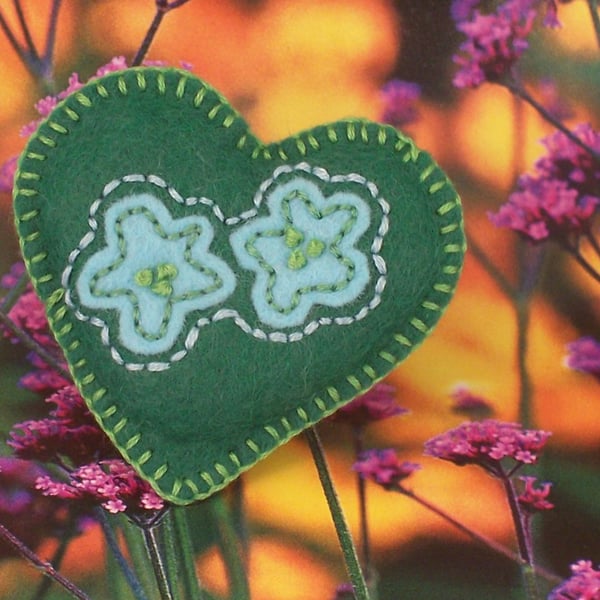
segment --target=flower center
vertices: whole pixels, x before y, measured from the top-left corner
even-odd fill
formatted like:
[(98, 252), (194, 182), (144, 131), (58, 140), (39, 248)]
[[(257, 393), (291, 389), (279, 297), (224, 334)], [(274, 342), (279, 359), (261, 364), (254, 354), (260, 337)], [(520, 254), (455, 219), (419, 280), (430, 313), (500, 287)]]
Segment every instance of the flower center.
[(320, 257), (323, 253), (326, 247), (325, 242), (314, 237), (304, 244), (305, 238), (303, 233), (289, 225), (284, 232), (284, 240), (287, 247), (291, 249), (291, 253), (288, 257), (287, 265), (290, 270), (298, 270), (306, 266), (310, 259), (314, 259)]
[(163, 263), (154, 267), (141, 269), (134, 275), (134, 280), (139, 286), (148, 288), (154, 293), (159, 296), (168, 297), (173, 294), (173, 288), (172, 283), (179, 273), (175, 265), (171, 263)]

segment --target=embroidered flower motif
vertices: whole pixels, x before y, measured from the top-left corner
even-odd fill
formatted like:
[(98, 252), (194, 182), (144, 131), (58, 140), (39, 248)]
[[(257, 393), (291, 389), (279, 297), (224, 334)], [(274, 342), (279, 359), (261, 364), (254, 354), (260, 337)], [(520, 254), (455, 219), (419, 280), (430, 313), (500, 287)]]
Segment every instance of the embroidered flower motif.
[(303, 323), (314, 304), (338, 307), (351, 303), (362, 293), (370, 279), (368, 257), (355, 246), (370, 224), (370, 211), (368, 205), (358, 195), (344, 191), (326, 198), (317, 185), (302, 177), (298, 177), (276, 187), (266, 200), (271, 216), (255, 219), (239, 228), (230, 238), (232, 248), (241, 266), (257, 273), (252, 292), (252, 301), (259, 318), (265, 323), (276, 328), (297, 326)]
[(96, 311), (116, 310), (118, 314), (119, 342), (133, 352), (145, 355), (164, 352), (173, 346), (182, 330), (188, 313), (209, 308), (224, 301), (235, 289), (235, 276), (225, 262), (208, 251), (213, 238), (213, 229), (207, 219), (201, 216), (191, 216), (174, 220), (160, 200), (149, 194), (136, 194), (115, 202), (105, 213), (104, 224), (106, 245), (90, 256), (77, 277), (76, 290), (82, 304)]

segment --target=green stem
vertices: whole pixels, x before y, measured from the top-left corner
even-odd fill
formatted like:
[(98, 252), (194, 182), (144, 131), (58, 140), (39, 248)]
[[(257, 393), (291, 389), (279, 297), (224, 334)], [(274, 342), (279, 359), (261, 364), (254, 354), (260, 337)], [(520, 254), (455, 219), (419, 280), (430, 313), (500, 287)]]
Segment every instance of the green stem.
[(25, 291), (27, 287), (29, 280), (27, 273), (25, 271), (19, 278), (16, 283), (7, 293), (4, 297), (0, 306), (0, 311), (7, 315)]
[(157, 531), (160, 525), (152, 525), (154, 526), (142, 527), (142, 531), (149, 558), (153, 568), (161, 599), (162, 600), (174, 600), (170, 587), (166, 569), (165, 561), (163, 557), (158, 539)]
[[(366, 482), (364, 478), (357, 473), (356, 478), (359, 507), (360, 540), (361, 544), (362, 564), (366, 579), (370, 581), (372, 568), (371, 561), (370, 538), (367, 509), (366, 492)], [(354, 448), (357, 461), (364, 450), (364, 425), (358, 425), (353, 428)]]
[(593, 157), (596, 161), (600, 161), (600, 154), (595, 150), (586, 144), (580, 139), (559, 120), (550, 113), (543, 105), (538, 102), (529, 94), (525, 88), (515, 81), (507, 81), (502, 84), (511, 92), (521, 98), (533, 107), (542, 117), (565, 135), (575, 144)]
[(322, 444), (317, 431), (313, 426), (304, 431), (307, 439), (336, 530), (350, 580), (353, 587), (356, 600), (370, 600), (369, 592), (359, 562), (355, 546), (350, 533), (329, 469)]
[(504, 486), (515, 528), (519, 553), (521, 559), (520, 566), (521, 573), (526, 593), (526, 597), (530, 600), (542, 600), (539, 591), (536, 573), (531, 537), (527, 531), (512, 479), (505, 475), (500, 478)]
[[(59, 569), (61, 565), (72, 537), (71, 531), (63, 536), (54, 554), (50, 560), (50, 562), (55, 569)], [(52, 580), (48, 578), (43, 578), (40, 583), (32, 599), (33, 600), (44, 600), (50, 589)]]
[(131, 64), (132, 67), (141, 65), (150, 47), (166, 14), (170, 11), (175, 9), (190, 1), (188, 0), (173, 0), (169, 3), (168, 0), (155, 0), (156, 7), (156, 11), (152, 21), (136, 54)]
[(600, 48), (600, 17), (598, 13), (598, 0), (588, 0), (588, 5), (593, 24), (597, 42)]
[(108, 547), (111, 552), (116, 563), (120, 569), (136, 600), (148, 600), (141, 583), (136, 574), (131, 568), (120, 548), (118, 542), (113, 526), (102, 509), (100, 508), (96, 510), (96, 515), (104, 535)]
[(37, 76), (33, 59), (25, 49), (21, 46), (8, 24), (1, 10), (0, 11), (0, 27), (13, 49), (17, 54), (21, 61), (32, 75)]
[(139, 578), (141, 586), (147, 596), (155, 597), (155, 580), (146, 550), (144, 540), (139, 526), (135, 524), (123, 515), (120, 515), (120, 525), (126, 544), (129, 555), (135, 574)]
[(30, 350), (36, 353), (47, 365), (51, 367), (59, 374), (67, 380), (71, 379), (70, 373), (61, 365), (59, 361), (31, 336), (25, 331), (19, 327), (0, 309), (0, 323), (4, 326)]
[(548, 246), (544, 244), (540, 245), (533, 245), (528, 242), (519, 240), (517, 248), (519, 263), (519, 283), (518, 292), (514, 300), (514, 306), (516, 314), (517, 328), (517, 364), (519, 380), (519, 421), (526, 428), (531, 428), (535, 426), (535, 421), (533, 411), (533, 386), (527, 363), (528, 355), (528, 343), (530, 324), (531, 299), (542, 274), (547, 252)]
[(167, 578), (170, 583), (170, 589), (172, 594), (173, 600), (184, 600), (181, 594), (179, 585), (182, 578), (182, 565), (179, 559), (176, 543), (175, 531), (171, 511), (167, 511), (163, 523), (160, 529), (162, 545), (164, 549), (165, 563)]
[(190, 600), (202, 600), (204, 596), (196, 571), (195, 556), (186, 515), (185, 507), (172, 507), (174, 531), (183, 565), (183, 583), (186, 595)]
[(250, 593), (245, 564), (229, 507), (228, 507), (221, 492), (212, 496), (208, 501), (217, 529), (219, 540), (219, 545), (227, 571), (231, 597), (237, 600), (250, 600)]
[(517, 323), (517, 363), (519, 383), (519, 422), (526, 428), (531, 428), (534, 419), (533, 415), (532, 398), (532, 384), (527, 363), (528, 343), (528, 339), (530, 319), (530, 301), (528, 297), (519, 299), (515, 304), (516, 317)]
[[(420, 504), (423, 507), (437, 515), (454, 527), (475, 541), (484, 545), (493, 551), (515, 562), (522, 563), (522, 560), (520, 556), (502, 544), (483, 534), (467, 526), (433, 503), (412, 491), (405, 488), (400, 485), (396, 488), (392, 488), (396, 491)], [(550, 582), (557, 584), (561, 582), (562, 578), (551, 572), (541, 567), (536, 567), (536, 572)]]
[(0, 539), (15, 550), (15, 551), (42, 573), (63, 587), (71, 596), (80, 600), (92, 600), (89, 596), (79, 588), (72, 582), (59, 573), (49, 562), (44, 560), (39, 556), (8, 529), (4, 525), (0, 524)]
[(514, 298), (516, 294), (516, 290), (508, 280), (502, 273), (472, 236), (468, 236), (468, 246), (471, 253), (474, 256), (484, 269), (497, 284), (503, 293), (510, 298)]
[(596, 282), (600, 283), (600, 274), (595, 269), (582, 255), (577, 248), (569, 246), (565, 246), (566, 250), (573, 256), (576, 261)]
[(240, 543), (244, 561), (247, 566), (249, 551), (249, 537), (245, 503), (245, 487), (243, 474), (230, 483), (231, 495), (231, 508), (235, 530)]
[(39, 61), (39, 54), (35, 45), (21, 5), (21, 0), (13, 0), (13, 4), (26, 45), (29, 53), (33, 58), (34, 60)]
[(47, 30), (45, 47), (42, 59), (43, 73), (43, 77), (46, 87), (50, 90), (54, 90), (54, 53), (59, 12), (61, 7), (62, 0), (53, 0)]

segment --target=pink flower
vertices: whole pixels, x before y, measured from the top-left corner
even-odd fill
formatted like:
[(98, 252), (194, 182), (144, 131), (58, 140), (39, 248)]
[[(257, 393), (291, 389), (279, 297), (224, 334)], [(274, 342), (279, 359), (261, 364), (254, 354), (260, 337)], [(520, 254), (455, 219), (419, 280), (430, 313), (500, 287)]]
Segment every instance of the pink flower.
[[(62, 352), (54, 338), (48, 323), (43, 305), (29, 283), (8, 314), (9, 317), (16, 327), (25, 332), (54, 357), (57, 361), (66, 371), (67, 367)], [(37, 393), (55, 392), (72, 382), (54, 370), (35, 353), (31, 352), (26, 357), (35, 369), (22, 377), (19, 382), (21, 386)], [(0, 279), (0, 286), (9, 289), (15, 286), (25, 271), (24, 263), (16, 263), (7, 274)], [(0, 331), (14, 343), (19, 343), (20, 339), (9, 330), (0, 326)]]
[(419, 100), (421, 92), (420, 86), (415, 83), (395, 79), (386, 83), (382, 89), (382, 95), (384, 102), (382, 121), (395, 127), (400, 128), (414, 121), (418, 118), (418, 113), (415, 104)]
[(355, 600), (354, 588), (351, 583), (347, 582), (340, 584), (336, 588), (335, 595), (332, 600)]
[(69, 385), (49, 397), (46, 401), (55, 406), (49, 413), (48, 417), (37, 420), (30, 420), (15, 424), (9, 436), (8, 444), (13, 450), (16, 456), (20, 458), (56, 463), (62, 465), (78, 465), (95, 460), (99, 457), (117, 457), (118, 453), (106, 435), (99, 427), (74, 385)]
[(406, 461), (400, 462), (395, 449), (374, 449), (366, 451), (360, 455), (359, 460), (351, 467), (364, 479), (369, 479), (382, 486), (386, 489), (399, 488), (399, 483), (421, 468), (419, 464)]
[[(27, 332), (41, 345), (55, 347), (56, 343), (50, 330), (46, 316), (44, 306), (35, 293), (30, 288), (23, 293), (15, 304), (8, 313), (9, 318), (21, 329)], [(4, 334), (15, 343), (19, 342), (18, 338), (13, 337), (9, 331)]]
[(535, 463), (551, 433), (540, 430), (524, 430), (520, 424), (502, 422), (488, 419), (481, 422), (467, 422), (445, 433), (428, 440), (425, 445), (425, 454), (434, 457), (449, 461), (461, 466), (469, 464), (479, 465), (492, 474), (498, 476), (505, 476), (503, 463), (508, 460), (511, 473), (522, 465)]
[(17, 284), (21, 277), (25, 272), (25, 266), (23, 262), (18, 262), (11, 265), (9, 272), (0, 277), (0, 286), (8, 290), (12, 288)]
[(453, 0), (451, 6), (451, 16), (456, 23), (469, 20), (473, 15), (475, 8), (480, 4), (481, 0)]
[(572, 342), (567, 345), (568, 354), (565, 360), (566, 366), (574, 370), (592, 374), (600, 379), (600, 343), (591, 337), (582, 337)]
[(390, 417), (405, 414), (409, 411), (401, 407), (395, 402), (396, 390), (393, 386), (383, 383), (377, 383), (369, 390), (338, 410), (332, 417), (333, 420), (347, 423), (357, 426), (365, 425), (370, 422), (386, 419)]
[(543, 0), (546, 5), (546, 9), (543, 24), (546, 27), (554, 29), (558, 29), (562, 27), (561, 23), (558, 19), (558, 13), (557, 0)]
[[(512, 229), (532, 241), (537, 242), (550, 238), (569, 245), (574, 244), (577, 237), (588, 232), (591, 226), (591, 220), (600, 204), (600, 168), (589, 154), (559, 131), (541, 140), (547, 149), (547, 154), (536, 162), (533, 175), (523, 175), (518, 181), (517, 190), (510, 195), (508, 202), (501, 206), (497, 213), (488, 215), (495, 225)], [(587, 124), (581, 124), (574, 129), (573, 133), (593, 150), (600, 151), (600, 135)]]
[[(27, 355), (27, 359), (34, 368), (19, 379), (19, 385), (24, 388), (39, 394), (44, 394), (57, 392), (66, 386), (71, 385), (72, 381), (66, 378), (48, 365), (35, 353), (32, 352)], [(59, 361), (66, 370), (67, 368), (66, 362)], [(54, 353), (59, 354), (58, 348), (53, 348)]]
[(460, 45), (458, 54), (454, 55), (454, 62), (460, 67), (454, 78), (454, 86), (461, 88), (467, 87), (476, 88), (486, 81), (499, 82), (509, 74), (513, 66), (528, 47), (527, 37), (532, 29), (536, 15), (535, 4), (536, 0), (507, 0), (498, 6), (495, 12), (485, 14), (473, 9), (474, 3), (454, 3), (453, 14), (466, 19), (457, 21), (457, 29), (467, 36), (467, 40)]
[(46, 496), (52, 496), (69, 500), (75, 500), (92, 505), (100, 505), (109, 512), (116, 513), (128, 511), (135, 513), (142, 511), (161, 511), (165, 505), (164, 501), (157, 495), (147, 482), (141, 479), (128, 464), (121, 459), (111, 459), (83, 465), (70, 472), (68, 482), (58, 482), (47, 476), (39, 477), (36, 483), (36, 488)]
[(560, 92), (554, 80), (549, 78), (545, 78), (539, 81), (538, 87), (540, 102), (550, 114), (559, 121), (562, 121), (573, 117), (573, 110), (569, 103), (565, 99), (561, 97)]
[(553, 590), (548, 597), (548, 600), (600, 600), (600, 570), (594, 569), (591, 561), (581, 560), (571, 566), (572, 576)]
[(525, 486), (524, 490), (518, 497), (518, 502), (525, 511), (529, 513), (534, 513), (540, 511), (554, 509), (554, 504), (547, 500), (551, 490), (552, 483), (542, 483), (539, 488), (534, 487), (537, 481), (536, 477), (528, 476), (524, 476), (519, 478), (524, 482)]
[(479, 418), (491, 416), (494, 412), (493, 408), (487, 400), (481, 396), (474, 394), (466, 385), (457, 385), (451, 393), (451, 397), (454, 401), (452, 408), (452, 412)]
[(8, 193), (12, 192), (14, 177), (16, 170), (18, 157), (11, 157), (0, 166), (0, 193), (4, 192)]
[[(8, 525), (14, 534), (31, 547), (35, 548), (45, 539), (49, 537), (59, 537), (63, 535), (66, 529), (71, 529), (74, 519), (78, 525), (83, 525), (82, 514), (73, 514), (68, 511), (68, 505), (61, 499), (46, 498), (35, 492), (35, 483), (38, 478), (44, 476), (46, 472), (40, 467), (31, 462), (7, 457), (0, 457), (0, 522)], [(12, 554), (8, 546), (0, 544), (0, 559)]]

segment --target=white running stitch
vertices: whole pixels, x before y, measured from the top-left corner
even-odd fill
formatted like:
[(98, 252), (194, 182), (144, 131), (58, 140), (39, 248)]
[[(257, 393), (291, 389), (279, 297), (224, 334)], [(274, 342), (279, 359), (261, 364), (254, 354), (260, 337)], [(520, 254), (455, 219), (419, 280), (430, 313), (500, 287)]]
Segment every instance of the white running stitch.
[[(389, 230), (390, 205), (380, 194), (377, 186), (360, 174), (354, 173), (331, 176), (325, 168), (302, 162), (293, 166), (283, 165), (275, 169), (271, 177), (262, 182), (253, 199), (254, 208), (246, 211), (237, 216), (226, 217), (217, 203), (207, 197), (194, 197), (184, 198), (162, 178), (156, 175), (130, 174), (111, 181), (104, 186), (100, 197), (91, 204), (88, 219), (90, 230), (83, 236), (78, 245), (68, 256), (68, 263), (62, 274), (61, 283), (65, 293), (64, 300), (79, 321), (88, 322), (101, 329), (101, 343), (110, 348), (111, 356), (115, 362), (130, 371), (143, 371), (159, 372), (169, 369), (172, 363), (180, 361), (192, 350), (198, 339), (201, 328), (215, 322), (230, 318), (243, 332), (260, 340), (266, 340), (278, 343), (293, 343), (315, 332), (319, 327), (332, 324), (347, 325), (363, 319), (381, 303), (381, 297), (387, 281), (387, 265), (380, 253), (383, 243), (383, 239)], [(125, 361), (117, 349), (111, 344), (109, 327), (102, 319), (85, 315), (71, 299), (70, 282), (74, 264), (82, 252), (94, 241), (99, 226), (95, 216), (102, 202), (123, 183), (148, 183), (165, 190), (174, 201), (188, 207), (200, 204), (209, 207), (218, 220), (229, 227), (255, 218), (267, 193), (279, 176), (297, 171), (313, 175), (322, 181), (334, 183), (349, 182), (362, 185), (379, 205), (382, 216), (377, 232), (371, 246), (371, 255), (375, 269), (379, 273), (373, 298), (354, 315), (334, 318), (323, 317), (303, 325), (302, 329), (289, 333), (276, 331), (268, 333), (258, 328), (253, 328), (235, 309), (221, 308), (209, 318), (201, 317), (189, 331), (184, 342), (184, 348), (178, 350), (164, 362), (129, 363)]]

